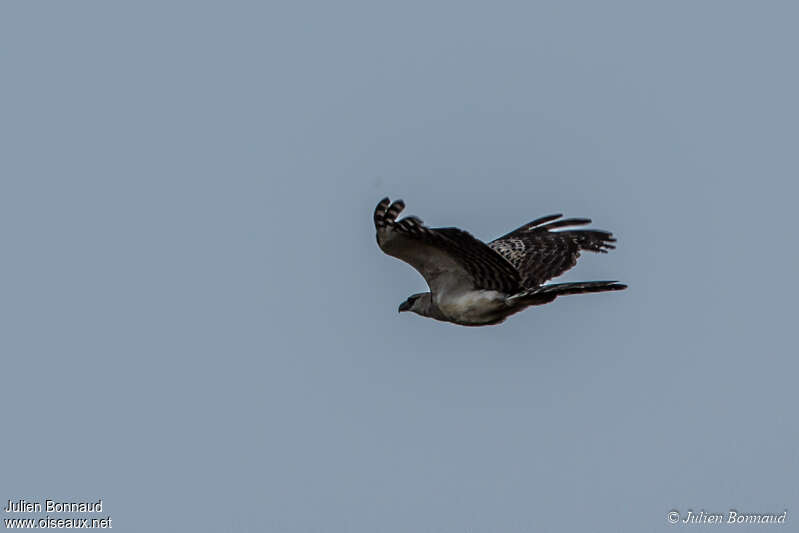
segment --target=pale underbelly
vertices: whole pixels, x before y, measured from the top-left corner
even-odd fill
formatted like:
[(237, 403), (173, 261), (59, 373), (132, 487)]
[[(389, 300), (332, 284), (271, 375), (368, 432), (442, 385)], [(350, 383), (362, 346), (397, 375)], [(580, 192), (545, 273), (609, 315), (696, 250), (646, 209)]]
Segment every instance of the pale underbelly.
[(503, 319), (508, 308), (505, 302), (506, 295), (497, 291), (479, 290), (466, 292), (455, 295), (442, 294), (435, 297), (435, 304), (451, 321), (468, 324), (480, 324), (493, 323)]

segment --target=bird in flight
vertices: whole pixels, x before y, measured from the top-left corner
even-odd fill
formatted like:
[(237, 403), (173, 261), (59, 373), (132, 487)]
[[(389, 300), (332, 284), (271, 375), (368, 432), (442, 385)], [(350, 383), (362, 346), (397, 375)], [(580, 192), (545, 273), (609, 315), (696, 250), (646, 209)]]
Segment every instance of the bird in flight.
[(546, 304), (563, 295), (622, 290), (628, 286), (614, 281), (596, 281), (544, 284), (574, 266), (582, 250), (603, 253), (615, 248), (612, 234), (604, 231), (585, 229), (566, 229), (589, 224), (592, 220), (578, 218), (562, 219), (560, 214), (541, 217), (489, 243), (484, 243), (465, 231), (455, 228), (429, 228), (417, 217), (409, 216), (396, 220), (405, 205), (401, 199), (391, 203), (388, 197), (378, 203), (374, 213), (377, 242), (382, 251), (411, 265), (422, 275), (430, 288), (430, 292), (413, 294), (399, 306), (399, 312), (410, 311), (422, 316), (466, 326), (498, 325), (508, 317), (530, 306)]

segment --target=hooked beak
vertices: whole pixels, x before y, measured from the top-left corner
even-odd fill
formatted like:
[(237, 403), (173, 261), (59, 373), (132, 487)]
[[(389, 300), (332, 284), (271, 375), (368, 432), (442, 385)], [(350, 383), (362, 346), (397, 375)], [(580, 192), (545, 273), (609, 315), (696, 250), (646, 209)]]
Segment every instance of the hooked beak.
[(412, 303), (410, 299), (405, 301), (399, 306), (398, 311), (399, 312), (407, 311), (411, 309), (412, 305)]

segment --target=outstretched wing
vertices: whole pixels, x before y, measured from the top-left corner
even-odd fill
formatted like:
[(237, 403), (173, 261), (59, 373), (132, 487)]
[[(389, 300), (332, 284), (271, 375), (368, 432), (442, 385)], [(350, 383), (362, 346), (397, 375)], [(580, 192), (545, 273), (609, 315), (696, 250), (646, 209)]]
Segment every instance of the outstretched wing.
[(456, 289), (482, 289), (513, 293), (521, 288), (519, 274), (513, 266), (494, 250), (468, 233), (456, 228), (427, 228), (418, 217), (406, 217), (400, 220), (395, 220), (405, 205), (400, 199), (392, 203), (386, 197), (375, 207), (374, 218), (378, 244), (385, 253), (409, 263), (424, 277), (432, 292)]
[(574, 230), (550, 231), (556, 229), (589, 224), (591, 219), (566, 219), (558, 220), (562, 215), (558, 214), (539, 218), (491, 242), (487, 245), (500, 254), (518, 270), (522, 284), (526, 289), (539, 286), (550, 279), (558, 276), (574, 266), (582, 250), (604, 253), (609, 249), (613, 249), (615, 240), (609, 232), (594, 230)]

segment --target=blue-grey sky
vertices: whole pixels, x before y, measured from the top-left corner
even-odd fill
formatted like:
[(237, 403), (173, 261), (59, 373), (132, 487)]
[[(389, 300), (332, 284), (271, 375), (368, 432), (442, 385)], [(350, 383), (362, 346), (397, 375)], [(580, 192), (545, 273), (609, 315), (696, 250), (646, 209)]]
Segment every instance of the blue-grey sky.
[[(343, 2), (14, 2), (0, 8), (0, 150), (2, 461), (0, 500), (102, 500), (117, 531), (276, 532), (454, 532), (669, 531), (668, 510), (783, 512), (794, 529), (799, 519), (799, 439), (796, 331), (799, 255), (795, 230), (799, 139), (797, 4), (788, 2)], [(385, 195), (406, 200), (408, 211), (435, 226), (459, 226), (486, 240), (553, 211), (594, 220), (594, 227), (615, 232), (619, 247), (608, 255), (584, 257), (565, 280), (618, 279), (631, 285), (626, 292), (568, 297), (515, 316), (496, 328), (462, 328), (396, 312), (401, 300), (426, 288), (418, 273), (377, 249), (370, 213)]]

